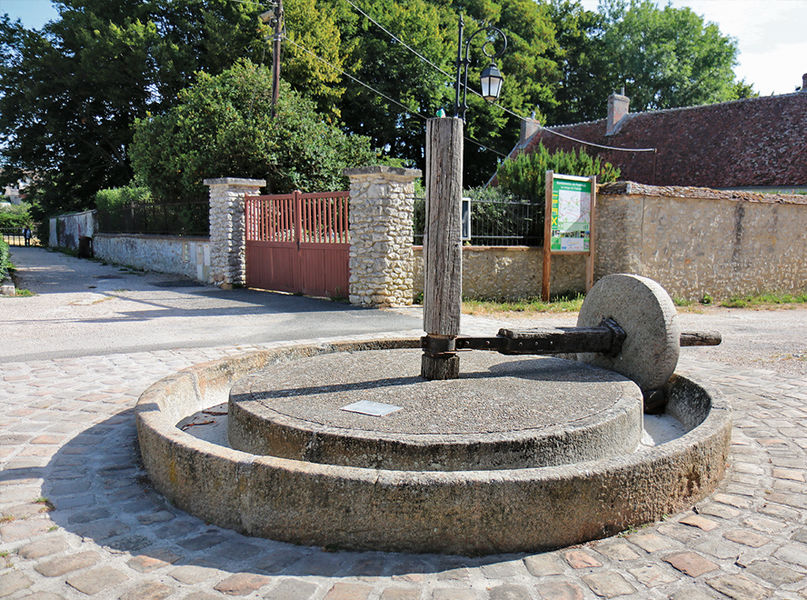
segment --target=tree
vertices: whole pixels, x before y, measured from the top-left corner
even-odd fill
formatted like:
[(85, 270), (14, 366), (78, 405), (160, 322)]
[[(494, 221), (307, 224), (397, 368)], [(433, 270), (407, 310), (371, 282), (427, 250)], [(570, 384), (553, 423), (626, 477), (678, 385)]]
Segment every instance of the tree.
[(598, 183), (603, 183), (617, 181), (621, 171), (610, 163), (588, 154), (582, 149), (578, 151), (572, 150), (567, 152), (560, 149), (551, 154), (543, 144), (539, 144), (538, 148), (528, 153), (521, 153), (500, 165), (497, 171), (498, 185), (503, 191), (539, 204), (544, 204), (546, 174), (548, 170), (569, 175), (586, 176), (596, 175)]
[(735, 76), (733, 70), (738, 50), (735, 40), (721, 34), (716, 23), (707, 23), (689, 8), (674, 8), (668, 5), (660, 9), (650, 0), (633, 0), (628, 8), (618, 7), (604, 36), (605, 49), (613, 61), (613, 81), (623, 83), (634, 107), (639, 110), (649, 110), (696, 105), (735, 99)]
[(550, 123), (570, 123), (604, 117), (607, 96), (624, 88), (631, 101), (631, 110), (643, 111), (720, 102), (754, 95), (749, 85), (736, 79), (733, 71), (738, 51), (735, 39), (722, 34), (714, 23), (708, 23), (689, 8), (658, 7), (653, 0), (601, 0), (598, 14), (587, 11), (575, 0), (552, 0), (550, 6), (561, 52), (558, 57), (563, 74), (557, 96), (558, 105), (547, 110)]
[[(344, 62), (348, 72), (378, 90), (382, 96), (353, 82), (343, 80), (346, 90), (340, 101), (340, 113), (347, 129), (367, 135), (390, 155), (406, 159), (413, 166), (424, 168), (425, 117), (434, 116), (440, 108), (453, 115), (458, 14), (461, 10), (465, 15), (466, 39), (486, 22), (499, 25), (509, 38), (508, 50), (498, 63), (506, 78), (505, 91), (499, 103), (517, 113), (528, 113), (538, 105), (553, 100), (553, 82), (559, 77), (554, 62), (546, 56), (555, 43), (549, 16), (545, 8), (531, 0), (489, 0), (458, 3), (429, 0), (403, 2), (392, 0), (362, 1), (362, 9), (394, 35), (415, 49), (433, 65), (427, 64), (356, 11), (344, 11), (344, 2), (336, 2), (334, 11), (343, 40), (355, 40), (352, 49), (343, 44), (347, 57)], [(469, 91), (466, 135), (480, 142), (465, 141), (465, 180), (468, 185), (476, 185), (487, 180), (495, 167), (498, 153), (508, 153), (515, 144), (520, 126), (517, 118), (499, 108), (490, 106)], [(479, 73), (487, 64), (482, 53), (483, 35), (475, 37), (471, 58), (474, 62), (469, 71), (469, 86), (477, 90)]]
[(164, 110), (176, 101), (177, 92), (188, 83), (196, 70), (218, 73), (240, 56), (259, 56), (266, 45), (262, 37), (266, 29), (256, 18), (261, 6), (256, 2), (217, 0), (175, 0), (167, 10), (164, 2), (127, 0), (61, 0), (56, 3), (61, 17), (39, 31), (27, 30), (4, 15), (0, 19), (0, 134), (6, 142), (0, 150), (4, 181), (13, 181), (28, 173), (33, 180), (28, 192), (35, 201), (38, 218), (55, 212), (91, 206), (96, 190), (126, 184), (132, 175), (126, 150), (131, 139), (131, 124), (137, 118)]
[(130, 152), (137, 180), (148, 185), (157, 201), (192, 201), (206, 198), (207, 192), (202, 179), (236, 175), (266, 179), (269, 192), (282, 193), (298, 189), (329, 191), (344, 189), (347, 183), (342, 173), (343, 169), (372, 163), (377, 158), (366, 137), (346, 134), (334, 125), (326, 123), (316, 111), (314, 104), (284, 84), (275, 117), (271, 118), (271, 74), (268, 68), (243, 60), (216, 77), (200, 71), (193, 85), (180, 92), (178, 104), (163, 114), (137, 120)]

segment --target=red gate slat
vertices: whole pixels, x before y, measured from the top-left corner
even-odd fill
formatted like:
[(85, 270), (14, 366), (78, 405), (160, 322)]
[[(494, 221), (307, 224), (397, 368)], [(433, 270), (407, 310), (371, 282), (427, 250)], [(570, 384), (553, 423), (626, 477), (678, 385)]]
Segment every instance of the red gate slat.
[(291, 194), (251, 197), (245, 198), (246, 250), (245, 254), (247, 286), (315, 295), (347, 297), (349, 275), (348, 214), (348, 192), (308, 194), (296, 191)]

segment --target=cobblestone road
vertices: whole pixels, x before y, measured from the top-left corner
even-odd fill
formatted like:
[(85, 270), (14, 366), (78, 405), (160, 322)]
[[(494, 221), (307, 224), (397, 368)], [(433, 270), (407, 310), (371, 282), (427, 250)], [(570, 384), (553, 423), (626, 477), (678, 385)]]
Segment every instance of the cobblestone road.
[(742, 372), (686, 354), (678, 371), (719, 386), (731, 400), (735, 413), (730, 473), (717, 492), (690, 512), (670, 516), (664, 522), (585, 545), (532, 555), (508, 555), (479, 558), (363, 552), (334, 552), (247, 537), (209, 525), (173, 507), (151, 490), (139, 464), (132, 408), (139, 394), (153, 381), (188, 365), (254, 349), (258, 346), (149, 352), (78, 359), (61, 359), (2, 365), (0, 444), (0, 597), (12, 599), (100, 598), (205, 600), (215, 598), (422, 600), (476, 599), (585, 598), (807, 598), (807, 457), (807, 388), (804, 379), (764, 370)]
[[(171, 506), (151, 489), (140, 465), (132, 410), (139, 394), (158, 379), (190, 365), (274, 345), (137, 351), (0, 363), (0, 597), (4, 600), (112, 599), (131, 600), (208, 600), (230, 598), (285, 600), (506, 600), (568, 598), (673, 598), (678, 600), (780, 598), (807, 599), (807, 377), (792, 365), (775, 371), (750, 368), (757, 336), (766, 367), (786, 351), (789, 358), (804, 349), (803, 339), (790, 330), (803, 329), (804, 311), (787, 316), (795, 325), (780, 325), (780, 342), (791, 331), (786, 349), (762, 340), (772, 317), (737, 312), (718, 326), (729, 340), (733, 329), (746, 334), (742, 347), (728, 343), (720, 353), (685, 348), (678, 372), (720, 388), (734, 407), (734, 427), (730, 469), (718, 491), (691, 511), (669, 516), (665, 521), (607, 539), (545, 553), (474, 558), (365, 552), (334, 552), (247, 537), (209, 525)], [(463, 319), (465, 333), (491, 333), (498, 324), (491, 319)], [(748, 355), (740, 362), (725, 352)], [(313, 315), (309, 330), (316, 331)]]

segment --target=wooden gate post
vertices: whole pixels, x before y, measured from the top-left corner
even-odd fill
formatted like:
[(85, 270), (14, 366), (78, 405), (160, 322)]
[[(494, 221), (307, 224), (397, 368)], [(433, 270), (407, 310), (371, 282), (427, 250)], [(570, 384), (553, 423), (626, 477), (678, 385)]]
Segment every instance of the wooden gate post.
[(463, 151), (463, 121), (458, 118), (432, 118), (427, 121), (426, 138), (426, 211), (424, 241), (424, 327), (427, 337), (421, 365), (421, 376), (430, 380), (459, 378), (459, 358), (455, 351), (455, 341), (460, 331), (462, 276), (461, 211)]

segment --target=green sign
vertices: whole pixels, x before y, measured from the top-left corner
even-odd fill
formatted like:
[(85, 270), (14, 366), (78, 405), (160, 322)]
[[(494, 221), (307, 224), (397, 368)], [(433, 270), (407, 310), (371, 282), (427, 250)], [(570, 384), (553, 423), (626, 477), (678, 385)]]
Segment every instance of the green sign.
[(591, 180), (587, 178), (565, 175), (554, 174), (552, 182), (550, 250), (554, 252), (586, 252), (590, 251), (591, 211)]

